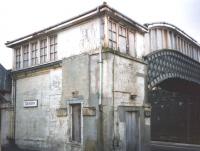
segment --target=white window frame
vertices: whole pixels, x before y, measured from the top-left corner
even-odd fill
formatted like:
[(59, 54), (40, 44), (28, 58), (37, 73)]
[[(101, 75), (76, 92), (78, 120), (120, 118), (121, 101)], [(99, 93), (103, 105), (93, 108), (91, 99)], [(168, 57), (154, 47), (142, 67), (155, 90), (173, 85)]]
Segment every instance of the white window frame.
[(49, 59), (50, 61), (54, 61), (57, 60), (57, 35), (51, 35), (49, 38)]
[(39, 44), (40, 42), (40, 49), (39, 47), (40, 53), (40, 64), (43, 64), (47, 62), (47, 58), (48, 48), (47, 41), (47, 37), (40, 39)]
[(30, 45), (31, 49), (31, 65), (33, 66), (38, 64), (38, 43), (39, 42), (35, 41), (30, 43), (32, 44)]
[(29, 65), (29, 44), (25, 44), (22, 46), (23, 58), (23, 68), (27, 68)]

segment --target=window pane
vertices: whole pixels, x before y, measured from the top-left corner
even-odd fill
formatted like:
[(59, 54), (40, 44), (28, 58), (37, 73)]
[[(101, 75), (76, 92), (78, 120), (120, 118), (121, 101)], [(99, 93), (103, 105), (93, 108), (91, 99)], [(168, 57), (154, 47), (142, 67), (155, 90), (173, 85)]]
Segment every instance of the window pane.
[(24, 45), (23, 48), (23, 67), (28, 67), (29, 57), (29, 49), (28, 45)]
[(44, 39), (40, 41), (40, 63), (44, 63), (48, 60), (46, 60), (47, 52), (46, 54), (47, 44), (47, 39)]
[(57, 56), (57, 36), (51, 36), (50, 39), (50, 61), (52, 61), (56, 60)]
[(36, 65), (38, 61), (37, 60), (37, 42), (35, 42), (31, 44), (31, 63), (32, 65)]
[(20, 48), (17, 48), (16, 51), (16, 69), (19, 69), (20, 68), (21, 60), (21, 52)]

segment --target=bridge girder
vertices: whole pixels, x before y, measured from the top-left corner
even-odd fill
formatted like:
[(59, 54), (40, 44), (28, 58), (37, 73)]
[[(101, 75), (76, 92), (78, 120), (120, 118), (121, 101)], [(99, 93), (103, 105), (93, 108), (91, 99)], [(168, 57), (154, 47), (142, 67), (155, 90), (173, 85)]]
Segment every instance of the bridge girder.
[(200, 63), (181, 53), (175, 50), (167, 49), (161, 49), (163, 50), (158, 50), (151, 53), (144, 57), (144, 58), (147, 63), (148, 69), (147, 78), (148, 88), (151, 89), (167, 79), (173, 78), (177, 78), (193, 82), (199, 84), (200, 84)]

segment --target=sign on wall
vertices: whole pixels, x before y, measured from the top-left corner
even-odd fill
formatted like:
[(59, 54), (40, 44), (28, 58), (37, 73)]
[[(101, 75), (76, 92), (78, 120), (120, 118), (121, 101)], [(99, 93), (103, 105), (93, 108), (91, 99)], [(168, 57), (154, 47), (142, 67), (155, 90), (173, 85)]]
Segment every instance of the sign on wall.
[(38, 100), (24, 100), (24, 108), (33, 107), (37, 107), (38, 105)]

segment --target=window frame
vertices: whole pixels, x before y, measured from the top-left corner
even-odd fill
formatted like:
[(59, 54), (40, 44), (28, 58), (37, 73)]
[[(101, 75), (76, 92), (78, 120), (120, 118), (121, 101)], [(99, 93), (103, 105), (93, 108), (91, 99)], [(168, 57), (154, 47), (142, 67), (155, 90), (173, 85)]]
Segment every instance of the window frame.
[(47, 62), (47, 52), (48, 54), (47, 50), (48, 52), (48, 47), (47, 42), (48, 38), (46, 37), (39, 40), (40, 48), (39, 46), (40, 54), (40, 64), (43, 64)]
[(22, 47), (23, 61), (23, 68), (25, 68), (29, 67), (29, 44), (24, 44)]
[(21, 51), (21, 47), (17, 47), (16, 49), (15, 47), (15, 67), (16, 69), (20, 69), (21, 67), (21, 58), (22, 54)]
[[(122, 52), (128, 53), (127, 44), (128, 46), (128, 35), (127, 37), (128, 30), (124, 25), (120, 25), (119, 23), (118, 30), (118, 39), (119, 37), (118, 43), (119, 47), (119, 51)], [(122, 50), (120, 47), (120, 38), (124, 38), (125, 40), (125, 50)], [(123, 36), (123, 30), (122, 32), (123, 28), (125, 33), (124, 34)], [(120, 29), (122, 29), (121, 31), (120, 33)]]
[(30, 43), (30, 45), (31, 51), (30, 49), (31, 55), (31, 65), (33, 66), (38, 64), (38, 41), (34, 41)]
[[(111, 20), (109, 20), (108, 23), (108, 41), (109, 39), (108, 44), (109, 48), (116, 50), (117, 50), (117, 23)], [(113, 35), (115, 35), (115, 40), (113, 36)]]
[(54, 61), (57, 60), (57, 35), (52, 35), (50, 36), (49, 37), (49, 59), (50, 61)]

